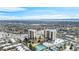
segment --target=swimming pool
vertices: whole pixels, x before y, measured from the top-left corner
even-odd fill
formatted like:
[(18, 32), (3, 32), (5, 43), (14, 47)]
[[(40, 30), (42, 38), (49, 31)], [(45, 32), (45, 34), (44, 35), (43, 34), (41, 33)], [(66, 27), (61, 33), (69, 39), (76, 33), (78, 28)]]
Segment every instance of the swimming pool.
[(48, 48), (48, 47), (45, 46), (41, 44), (40, 44), (35, 47), (36, 49), (36, 51), (42, 51)]

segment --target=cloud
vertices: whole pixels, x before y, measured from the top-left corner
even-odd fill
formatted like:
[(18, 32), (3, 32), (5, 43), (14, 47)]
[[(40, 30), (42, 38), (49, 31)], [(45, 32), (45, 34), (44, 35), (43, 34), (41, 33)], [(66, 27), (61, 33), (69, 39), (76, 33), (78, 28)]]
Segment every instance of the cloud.
[(20, 17), (12, 16), (0, 16), (0, 20), (13, 20), (20, 19)]
[(26, 10), (24, 8), (14, 7), (7, 7), (9, 8), (5, 7), (1, 7), (0, 10), (1, 11), (12, 12), (22, 11)]
[(73, 15), (42, 15), (30, 16), (0, 16), (0, 20), (29, 20), (27, 19), (34, 20), (47, 19), (76, 19), (74, 18), (79, 19), (79, 14), (75, 15), (71, 16)]
[(68, 19), (75, 18), (79, 18), (79, 16), (74, 15), (73, 17), (70, 15), (37, 15), (35, 16), (24, 16), (20, 18), (25, 19)]

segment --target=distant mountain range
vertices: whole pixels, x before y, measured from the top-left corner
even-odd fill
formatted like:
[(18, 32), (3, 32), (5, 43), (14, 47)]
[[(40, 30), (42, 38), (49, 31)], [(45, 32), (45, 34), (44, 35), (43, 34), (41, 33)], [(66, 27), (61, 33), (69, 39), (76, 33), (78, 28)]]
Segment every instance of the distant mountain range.
[(71, 21), (75, 20), (73, 21), (77, 20), (78, 22), (79, 19), (77, 18), (78, 19), (74, 18), (76, 19), (70, 18), (72, 19), (17, 19), (19, 20), (15, 19), (7, 20), (8, 19), (0, 20), (1, 21), (27, 21), (25, 20), (32, 21), (50, 21), (48, 20), (52, 21), (56, 21), (54, 20), (59, 21)]
[(66, 25), (71, 24), (72, 25), (79, 26), (79, 19), (63, 19), (65, 20), (61, 19), (53, 19), (55, 20), (49, 19), (43, 19), (41, 20), (0, 20), (0, 24), (52, 24), (59, 25), (57, 24)]

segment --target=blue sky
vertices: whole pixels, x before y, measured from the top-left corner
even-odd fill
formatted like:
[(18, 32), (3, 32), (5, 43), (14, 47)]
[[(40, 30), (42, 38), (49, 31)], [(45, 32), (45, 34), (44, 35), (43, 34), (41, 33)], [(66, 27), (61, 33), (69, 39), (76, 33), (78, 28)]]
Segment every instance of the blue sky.
[(30, 19), (33, 20), (46, 19), (67, 19), (67, 18), (71, 19), (72, 17), (72, 19), (79, 18), (79, 8), (77, 7), (16, 7), (12, 8), (14, 7), (10, 8), (12, 7), (6, 8), (8, 7), (4, 8), (6, 7), (1, 8), (0, 6), (0, 20), (22, 20), (20, 19), (26, 20)]

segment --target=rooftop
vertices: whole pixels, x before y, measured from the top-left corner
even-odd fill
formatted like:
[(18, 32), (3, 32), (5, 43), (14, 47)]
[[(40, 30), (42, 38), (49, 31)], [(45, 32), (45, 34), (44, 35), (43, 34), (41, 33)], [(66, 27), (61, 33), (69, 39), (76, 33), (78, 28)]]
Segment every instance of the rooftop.
[(55, 31), (56, 31), (56, 29), (47, 29), (44, 31), (52, 31), (50, 32)]

